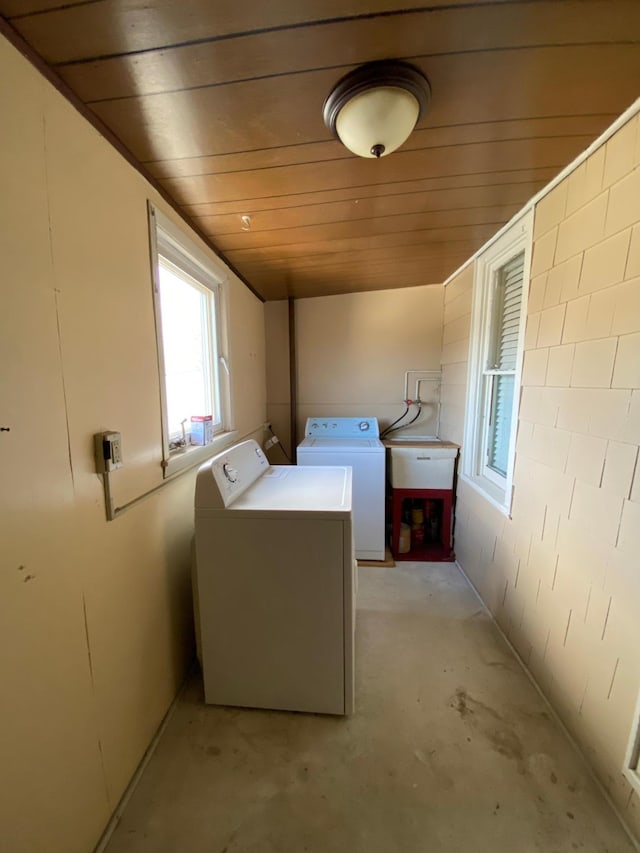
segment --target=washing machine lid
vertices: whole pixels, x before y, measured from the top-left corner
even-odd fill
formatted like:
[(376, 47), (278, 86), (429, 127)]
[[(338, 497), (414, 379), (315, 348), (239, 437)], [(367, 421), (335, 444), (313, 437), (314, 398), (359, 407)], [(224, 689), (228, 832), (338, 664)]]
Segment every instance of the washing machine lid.
[(352, 473), (350, 467), (340, 466), (271, 466), (258, 480), (227, 507), (229, 511), (247, 510), (252, 511), (323, 512), (350, 513), (352, 501)]
[(384, 452), (384, 445), (378, 438), (339, 438), (306, 438), (298, 445), (298, 449), (303, 451), (332, 453), (339, 452), (343, 450), (351, 452), (365, 452), (380, 451)]

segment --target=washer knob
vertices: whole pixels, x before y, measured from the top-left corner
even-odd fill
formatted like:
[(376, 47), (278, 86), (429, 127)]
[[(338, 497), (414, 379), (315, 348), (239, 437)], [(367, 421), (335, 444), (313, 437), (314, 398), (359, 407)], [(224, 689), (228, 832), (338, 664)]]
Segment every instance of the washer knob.
[(229, 482), (233, 483), (237, 482), (238, 477), (238, 473), (237, 469), (233, 468), (228, 462), (223, 465), (223, 472), (226, 478)]
[(367, 431), (370, 429), (370, 425), (368, 421), (364, 421), (360, 422), (359, 427), (360, 431)]

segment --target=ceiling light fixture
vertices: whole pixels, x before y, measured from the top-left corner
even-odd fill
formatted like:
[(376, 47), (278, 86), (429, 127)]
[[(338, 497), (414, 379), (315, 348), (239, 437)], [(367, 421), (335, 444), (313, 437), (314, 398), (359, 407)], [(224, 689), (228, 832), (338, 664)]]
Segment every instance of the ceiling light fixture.
[(323, 109), (324, 122), (349, 150), (361, 157), (378, 158), (385, 156), (395, 150), (405, 142), (428, 107), (431, 94), (429, 82), (421, 71), (408, 63), (395, 60), (383, 60), (366, 64), (350, 72), (339, 81), (326, 99)]

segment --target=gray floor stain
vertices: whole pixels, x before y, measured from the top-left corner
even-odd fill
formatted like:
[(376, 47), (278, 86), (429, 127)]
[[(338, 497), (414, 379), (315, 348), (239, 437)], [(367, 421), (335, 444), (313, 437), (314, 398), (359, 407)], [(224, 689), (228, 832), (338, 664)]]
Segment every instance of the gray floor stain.
[(523, 774), (527, 773), (524, 749), (519, 737), (513, 728), (496, 709), (469, 695), (465, 688), (461, 687), (456, 690), (452, 705), (463, 720), (465, 720), (475, 732), (483, 736), (494, 750), (501, 755), (516, 762), (519, 773)]

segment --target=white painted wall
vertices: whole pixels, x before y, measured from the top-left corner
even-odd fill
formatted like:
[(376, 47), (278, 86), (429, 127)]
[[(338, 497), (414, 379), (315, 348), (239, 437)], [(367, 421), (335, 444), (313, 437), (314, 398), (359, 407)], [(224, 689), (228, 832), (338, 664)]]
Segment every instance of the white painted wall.
[[(439, 370), (442, 334), (443, 289), (441, 285), (428, 286), (295, 300), (298, 399), (297, 424), (299, 441), (303, 436), (306, 419), (313, 416), (376, 416), (385, 427), (403, 412), (404, 372), (410, 369)], [(267, 304), (270, 418), (279, 425), (288, 417), (288, 390), (283, 383), (283, 376), (288, 380), (288, 351), (281, 342), (287, 333), (287, 302)], [(436, 406), (427, 406), (415, 429), (435, 430)], [(420, 390), (421, 395), (432, 393), (434, 387), (423, 384)], [(414, 395), (413, 383), (408, 393)]]
[[(264, 306), (265, 312), (265, 333), (267, 357), (267, 419), (272, 425), (273, 430), (280, 440), (286, 453), (291, 459), (290, 424), (290, 384), (288, 302), (284, 301), (267, 302)], [(272, 464), (285, 464), (287, 460), (281, 448), (277, 446), (267, 452)]]
[[(171, 217), (172, 213), (145, 181), (3, 38), (0, 42), (0, 110), (3, 117), (0, 168), (0, 255), (2, 262), (0, 328), (0, 425), (12, 428), (0, 434), (0, 680), (3, 686), (0, 707), (0, 847), (14, 853), (85, 853), (92, 850), (184, 677), (193, 649), (189, 551), (193, 525), (193, 472), (174, 481), (112, 523), (106, 522), (101, 481), (94, 471), (92, 435), (108, 427), (122, 431), (125, 467), (113, 476), (116, 503), (123, 503), (162, 482), (159, 393), (150, 274), (146, 204), (149, 198)], [(229, 288), (232, 376), (238, 434), (253, 432), (264, 421), (266, 408), (263, 305), (232, 275)]]

